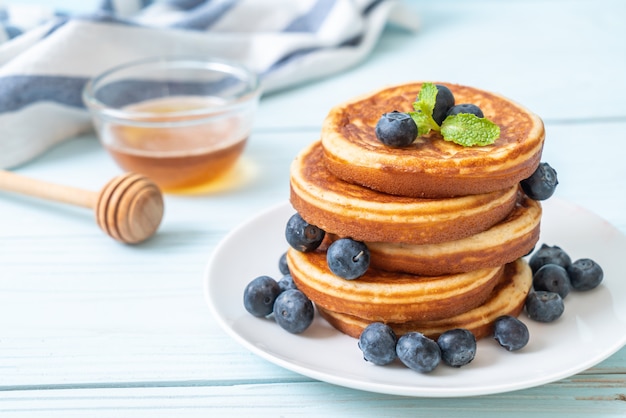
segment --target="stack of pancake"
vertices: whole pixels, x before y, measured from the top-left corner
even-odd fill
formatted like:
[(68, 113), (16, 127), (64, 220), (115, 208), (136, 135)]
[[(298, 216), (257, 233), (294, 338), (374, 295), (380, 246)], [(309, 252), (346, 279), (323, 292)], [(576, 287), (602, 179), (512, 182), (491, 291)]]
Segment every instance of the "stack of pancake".
[[(306, 221), (326, 231), (325, 242), (316, 251), (304, 252), (289, 249), (287, 257), (291, 273), (297, 286), (315, 303), (320, 314), (337, 329), (356, 338), (370, 322), (387, 322), (398, 335), (417, 330), (433, 338), (450, 329), (467, 328), (478, 338), (491, 334), (493, 321), (501, 315), (519, 315), (532, 282), (532, 272), (522, 257), (532, 251), (538, 239), (541, 216), (541, 205), (526, 196), (519, 185), (520, 181), (531, 176), (539, 164), (545, 135), (542, 120), (525, 108), (501, 96), (466, 86), (445, 84), (453, 93), (457, 103), (472, 103), (480, 107), (486, 118), (500, 126), (500, 136), (493, 145), (465, 147), (443, 140), (439, 133), (432, 132), (404, 148), (389, 148), (376, 138), (375, 127), (381, 114), (394, 111), (409, 112), (420, 90), (421, 82), (384, 88), (334, 107), (325, 119), (320, 140), (313, 143), (299, 154), (290, 167), (291, 204)], [(326, 249), (334, 239), (348, 237), (366, 243), (371, 253), (371, 263), (367, 272), (357, 280), (347, 280), (334, 275), (327, 266)]]

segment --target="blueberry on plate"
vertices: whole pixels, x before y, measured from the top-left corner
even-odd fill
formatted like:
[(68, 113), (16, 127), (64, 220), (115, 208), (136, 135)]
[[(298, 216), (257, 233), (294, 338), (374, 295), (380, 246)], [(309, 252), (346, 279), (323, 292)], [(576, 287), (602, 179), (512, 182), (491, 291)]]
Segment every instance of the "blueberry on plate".
[(526, 195), (532, 199), (540, 201), (545, 200), (552, 196), (558, 184), (557, 172), (547, 163), (540, 163), (536, 170), (529, 178), (525, 179), (520, 182), (522, 188)]
[(393, 111), (382, 115), (378, 121), (375, 130), (376, 137), (384, 144), (390, 147), (405, 147), (414, 142), (417, 136), (418, 130), (416, 123), (409, 114), (396, 111)]
[(441, 360), (441, 351), (437, 343), (431, 339), (418, 332), (410, 332), (401, 336), (398, 340), (396, 347), (397, 356), (405, 366), (420, 373), (427, 373), (432, 371), (437, 367)]
[(291, 274), (285, 274), (278, 282), (279, 288), (280, 286), (281, 293), (287, 290), (292, 289), (297, 289), (297, 287), (295, 283)]
[(279, 257), (278, 267), (281, 274), (285, 275), (290, 273), (288, 264), (287, 259), (287, 252), (285, 252)]
[(249, 282), (244, 291), (243, 301), (245, 309), (254, 316), (259, 317), (264, 317), (272, 313), (275, 300), (281, 292), (280, 288), (276, 280), (268, 276), (260, 276)]
[(335, 275), (348, 280), (352, 280), (362, 276), (368, 269), (370, 262), (370, 252), (365, 243), (348, 238), (342, 238), (333, 242), (329, 247), (327, 251), (327, 263), (329, 268)]
[(526, 325), (516, 317), (509, 315), (503, 315), (494, 321), (494, 332), (493, 337), (500, 345), (509, 351), (516, 351), (526, 346), (529, 340), (529, 332)]
[(583, 258), (572, 263), (567, 269), (572, 287), (577, 290), (583, 291), (590, 290), (598, 286), (603, 281), (603, 271), (600, 265), (593, 260), (588, 258)]
[(545, 264), (533, 274), (533, 288), (536, 290), (546, 291), (558, 293), (563, 299), (569, 294), (571, 288), (569, 274), (565, 268), (556, 264)]
[(484, 118), (484, 115), (481, 109), (477, 105), (469, 103), (465, 103), (463, 104), (459, 104), (454, 106), (450, 108), (445, 117), (463, 113), (472, 114), (480, 118)]
[(365, 360), (379, 366), (387, 365), (395, 360), (397, 356), (396, 350), (397, 338), (393, 330), (386, 324), (379, 322), (375, 322), (368, 325), (360, 334), (358, 342), (358, 347), (362, 352)]
[(455, 328), (447, 331), (441, 334), (437, 340), (437, 344), (439, 345), (441, 352), (442, 360), (447, 364), (454, 367), (460, 367), (469, 363), (474, 359), (476, 352), (476, 339), (473, 333), (466, 329), (460, 328)]
[(313, 303), (300, 290), (294, 289), (290, 289), (281, 293), (277, 298), (274, 304), (273, 311), (275, 320), (282, 328), (291, 333), (296, 334), (302, 333), (312, 324), (314, 317), (314, 310)]
[(555, 264), (560, 266), (566, 268), (571, 264), (571, 258), (563, 249), (558, 246), (550, 246), (546, 244), (542, 244), (542, 246), (530, 257), (529, 264), (533, 273), (533, 274), (544, 265), (549, 264)]
[(437, 91), (436, 100), (432, 116), (435, 122), (440, 126), (444, 120), (447, 116), (448, 111), (455, 105), (455, 99), (453, 94), (448, 87), (442, 85), (436, 84)]
[(325, 236), (325, 231), (314, 225), (310, 224), (303, 219), (300, 214), (296, 213), (291, 216), (287, 223), (285, 231), (285, 236), (287, 241), (291, 247), (299, 251), (304, 252), (315, 250), (322, 242)]
[(525, 304), (526, 311), (529, 318), (539, 322), (549, 323), (554, 321), (561, 317), (564, 311), (564, 304), (563, 300), (558, 293), (545, 291), (533, 290), (527, 296)]

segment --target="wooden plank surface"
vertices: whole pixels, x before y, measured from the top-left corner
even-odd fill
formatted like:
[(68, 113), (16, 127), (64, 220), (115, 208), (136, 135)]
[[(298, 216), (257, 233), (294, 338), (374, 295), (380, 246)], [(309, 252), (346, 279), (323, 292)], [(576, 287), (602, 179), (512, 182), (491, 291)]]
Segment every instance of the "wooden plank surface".
[[(530, 413), (554, 416), (622, 416), (626, 411), (626, 348), (579, 375), (536, 388), (496, 395), (455, 399), (416, 399), (368, 393), (317, 382), (268, 363), (238, 345), (221, 330), (208, 311), (202, 292), (202, 274), (212, 250), (228, 231), (261, 211), (288, 198), (288, 166), (299, 150), (318, 137), (321, 122), (329, 106), (382, 85), (421, 79), (454, 81), (497, 91), (533, 109), (545, 119), (547, 136), (544, 158), (559, 171), (558, 196), (588, 208), (626, 233), (626, 169), (622, 153), (626, 120), (626, 48), (625, 1), (461, 1), (440, 2), (410, 1), (423, 27), (416, 35), (389, 27), (372, 55), (361, 65), (329, 79), (265, 97), (245, 156), (247, 180), (237, 189), (203, 196), (166, 196), (166, 213), (159, 236), (145, 245), (133, 248), (119, 245), (101, 233), (89, 211), (17, 196), (0, 194), (0, 416), (289, 416), (298, 415), (321, 416), (522, 416)], [(22, 174), (95, 190), (119, 172), (92, 135), (66, 142), (33, 163), (16, 170)]]

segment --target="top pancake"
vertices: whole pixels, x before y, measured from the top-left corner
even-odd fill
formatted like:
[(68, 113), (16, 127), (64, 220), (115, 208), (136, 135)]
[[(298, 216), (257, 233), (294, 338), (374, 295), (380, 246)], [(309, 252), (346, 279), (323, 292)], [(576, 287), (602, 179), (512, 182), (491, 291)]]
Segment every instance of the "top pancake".
[(327, 168), (336, 176), (344, 180), (387, 193), (415, 197), (449, 197), (462, 195), (486, 193), (509, 187), (533, 174), (540, 161), (545, 134), (543, 123), (539, 117), (517, 103), (496, 94), (470, 87), (444, 83), (454, 94), (456, 104), (473, 103), (480, 107), (486, 117), (500, 127), (500, 136), (493, 145), (465, 147), (442, 139), (441, 135), (433, 131), (424, 137), (418, 137), (414, 143), (404, 148), (387, 147), (376, 138), (375, 127), (382, 114), (396, 110), (403, 112), (413, 111), (412, 106), (423, 83), (411, 83), (382, 89), (339, 105), (331, 109), (323, 124), (321, 139)]

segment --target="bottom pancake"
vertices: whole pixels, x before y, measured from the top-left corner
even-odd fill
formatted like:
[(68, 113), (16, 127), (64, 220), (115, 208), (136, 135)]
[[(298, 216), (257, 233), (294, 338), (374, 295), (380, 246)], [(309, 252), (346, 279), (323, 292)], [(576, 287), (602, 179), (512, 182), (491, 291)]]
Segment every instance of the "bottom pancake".
[(333, 274), (327, 266), (326, 252), (321, 249), (305, 253), (288, 248), (287, 259), (290, 271), (296, 285), (310, 299), (320, 307), (333, 311), (354, 315), (374, 321), (396, 322), (434, 320), (450, 317), (472, 309), (484, 303), (490, 295), (503, 273), (503, 266), (450, 275), (432, 277), (385, 271), (370, 267), (364, 275), (354, 280), (347, 280)]
[[(506, 265), (500, 281), (484, 304), (468, 311), (448, 318), (430, 321), (413, 321), (398, 323), (391, 321), (380, 321), (388, 324), (398, 336), (414, 331), (420, 332), (429, 337), (435, 339), (445, 331), (457, 328), (465, 328), (472, 332), (477, 339), (492, 335), (494, 320), (503, 315), (518, 316), (523, 309), (526, 297), (531, 287), (532, 281), (532, 273), (527, 263), (523, 259), (519, 259), (514, 262)], [(318, 305), (318, 311), (333, 327), (350, 336), (358, 338), (365, 327), (374, 321), (343, 313), (339, 313), (328, 310)]]

